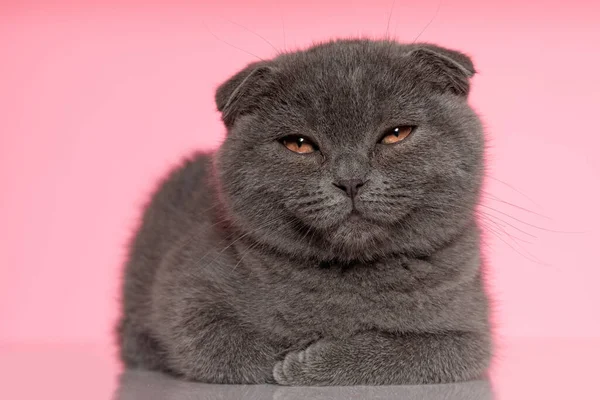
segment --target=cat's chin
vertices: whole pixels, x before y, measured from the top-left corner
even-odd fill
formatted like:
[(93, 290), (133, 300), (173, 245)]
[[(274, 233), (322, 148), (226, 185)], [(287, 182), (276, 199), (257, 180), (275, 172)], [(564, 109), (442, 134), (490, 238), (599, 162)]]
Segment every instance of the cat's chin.
[(383, 227), (366, 219), (358, 213), (350, 213), (338, 226), (330, 231), (328, 237), (329, 244), (336, 250), (340, 256), (344, 256), (350, 259), (359, 259), (373, 252), (373, 250), (383, 244), (390, 233)]

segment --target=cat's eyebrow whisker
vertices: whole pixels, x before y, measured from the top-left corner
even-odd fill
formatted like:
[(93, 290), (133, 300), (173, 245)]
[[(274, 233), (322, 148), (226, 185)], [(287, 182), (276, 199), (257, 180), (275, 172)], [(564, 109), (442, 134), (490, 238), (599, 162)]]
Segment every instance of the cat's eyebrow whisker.
[(414, 44), (427, 29), (431, 24), (437, 16), (441, 8), (442, 2), (442, 0), (440, 0), (438, 4), (437, 8), (434, 15), (433, 16), (426, 25), (419, 33), (412, 42)]
[(267, 39), (265, 37), (241, 24), (227, 18), (221, 17), (222, 18), (227, 21), (235, 25), (240, 27), (248, 32), (261, 39), (265, 42), (272, 48), (275, 50), (276, 54), (281, 54), (282, 52), (278, 49)]
[(286, 39), (285, 25), (285, 21), (282, 13), (281, 18), (282, 24), (283, 36), (284, 52), (288, 51), (287, 50)]
[(386, 32), (385, 35), (386, 39), (389, 39), (389, 29), (391, 20), (393, 13), (396, 0), (393, 0), (391, 8), (389, 14), (387, 22)]
[(230, 46), (231, 47), (243, 52), (256, 58), (262, 61), (266, 61), (264, 59), (253, 53), (243, 49), (228, 42), (214, 34), (207, 25), (204, 20), (202, 22), (205, 27), (210, 34), (216, 39)]

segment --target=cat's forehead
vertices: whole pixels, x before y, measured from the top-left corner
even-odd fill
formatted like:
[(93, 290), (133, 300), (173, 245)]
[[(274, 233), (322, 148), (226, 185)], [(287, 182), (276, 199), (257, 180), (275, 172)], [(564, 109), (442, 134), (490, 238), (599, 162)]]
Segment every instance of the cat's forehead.
[(283, 73), (293, 74), (298, 78), (315, 79), (328, 79), (336, 81), (345, 81), (359, 83), (361, 78), (366, 78), (365, 74), (369, 73), (373, 79), (377, 77), (372, 74), (382, 74), (394, 67), (394, 62), (398, 60), (401, 46), (394, 44), (363, 41), (340, 41), (315, 46), (307, 50), (289, 54), (275, 60), (280, 66)]
[(351, 64), (357, 61), (364, 61), (376, 59), (380, 59), (393, 56), (403, 51), (408, 46), (393, 42), (376, 41), (362, 40), (338, 40), (315, 45), (304, 50), (284, 54), (282, 58), (286, 58), (290, 59), (311, 61), (315, 63), (331, 61), (335, 61), (341, 64)]
[(403, 101), (404, 94), (414, 89), (414, 82), (407, 78), (406, 69), (410, 67), (403, 58), (407, 46), (389, 42), (348, 41), (331, 42), (302, 51), (283, 56), (280, 60), (275, 60), (278, 70), (283, 76), (283, 84), (280, 88), (283, 96), (295, 99), (304, 97), (313, 109), (317, 105), (317, 113), (343, 113), (364, 119), (365, 114), (371, 115), (390, 101)]
[(280, 88), (282, 97), (286, 98), (286, 104), (295, 104), (294, 110), (302, 115), (314, 125), (327, 128), (330, 135), (339, 130), (346, 136), (355, 130), (359, 133), (369, 129), (375, 129), (396, 113), (407, 114), (415, 114), (410, 99), (402, 95), (402, 87), (410, 87), (410, 82), (403, 82), (395, 68), (400, 68), (398, 61), (400, 57), (394, 44), (357, 41), (327, 43), (313, 48), (306, 51), (292, 54), (283, 60), (279, 71), (285, 75), (285, 85)]

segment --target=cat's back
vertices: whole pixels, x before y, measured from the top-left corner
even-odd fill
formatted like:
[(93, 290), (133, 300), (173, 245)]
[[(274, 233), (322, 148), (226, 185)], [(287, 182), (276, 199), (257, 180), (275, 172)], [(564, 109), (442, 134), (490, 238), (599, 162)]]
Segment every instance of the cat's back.
[(151, 197), (144, 211), (139, 227), (132, 240), (125, 271), (125, 309), (135, 307), (135, 303), (143, 300), (147, 295), (156, 271), (162, 259), (174, 248), (179, 245), (181, 238), (187, 236), (194, 228), (210, 219), (210, 211), (212, 207), (212, 200), (210, 178), (210, 173), (212, 166), (212, 154), (197, 153), (183, 161), (180, 165), (176, 167), (161, 181)]

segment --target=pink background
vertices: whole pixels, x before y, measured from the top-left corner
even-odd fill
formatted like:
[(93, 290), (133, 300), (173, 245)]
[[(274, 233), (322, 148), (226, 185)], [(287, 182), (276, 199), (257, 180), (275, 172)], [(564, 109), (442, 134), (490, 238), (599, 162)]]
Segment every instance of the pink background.
[[(213, 102), (214, 87), (256, 57), (272, 57), (276, 51), (257, 35), (265, 36), (278, 50), (293, 49), (335, 36), (384, 36), (392, 0), (342, 1), (221, 0), (193, 5), (175, 2), (87, 2), (0, 2), (0, 344), (51, 343), (108, 344), (117, 312), (119, 280), (127, 240), (136, 225), (140, 207), (154, 183), (177, 159), (196, 148), (215, 148), (225, 133)], [(494, 296), (497, 331), (502, 338), (523, 337), (600, 338), (600, 293), (599, 228), (600, 181), (599, 136), (600, 78), (600, 4), (596, 1), (489, 1), (445, 0), (420, 39), (459, 49), (472, 55), (479, 73), (474, 79), (471, 102), (484, 119), (490, 143), (488, 193), (481, 211), (487, 214), (490, 293)], [(396, 1), (388, 30), (402, 41), (412, 41), (435, 15), (439, 1)]]

